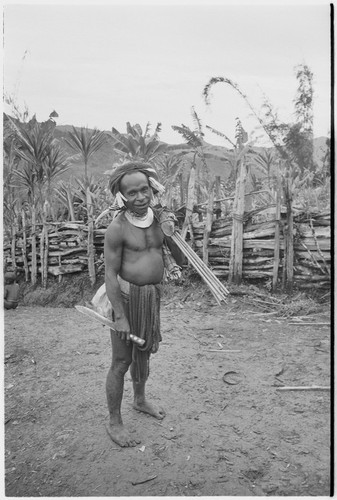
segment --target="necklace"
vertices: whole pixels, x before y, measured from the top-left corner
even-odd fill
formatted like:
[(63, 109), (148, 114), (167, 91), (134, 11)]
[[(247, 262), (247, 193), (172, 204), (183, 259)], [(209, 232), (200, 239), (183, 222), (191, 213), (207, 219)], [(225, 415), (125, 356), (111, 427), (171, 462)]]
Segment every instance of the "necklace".
[(147, 212), (144, 216), (139, 216), (129, 210), (125, 210), (125, 216), (129, 222), (133, 225), (137, 227), (144, 228), (150, 227), (153, 222), (154, 216), (152, 209), (149, 206)]

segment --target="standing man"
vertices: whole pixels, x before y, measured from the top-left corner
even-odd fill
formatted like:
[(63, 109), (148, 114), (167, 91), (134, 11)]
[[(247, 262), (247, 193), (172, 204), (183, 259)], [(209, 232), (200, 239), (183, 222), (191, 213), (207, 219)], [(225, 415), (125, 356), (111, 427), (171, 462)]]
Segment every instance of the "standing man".
[[(164, 272), (163, 251), (164, 235), (150, 205), (154, 195), (164, 189), (158, 181), (156, 173), (149, 164), (138, 162), (129, 162), (118, 167), (112, 175), (109, 183), (109, 187), (120, 208), (120, 212), (110, 224), (106, 231), (104, 248), (106, 292), (113, 308), (113, 318), (116, 327), (115, 331), (111, 330), (112, 352), (112, 364), (107, 376), (106, 389), (110, 419), (107, 430), (112, 440), (122, 447), (135, 446), (141, 441), (132, 435), (123, 425), (121, 411), (125, 375), (129, 367), (133, 382), (134, 400), (133, 406), (136, 410), (147, 413), (158, 419), (164, 419), (165, 412), (148, 402), (145, 395), (145, 386), (149, 373), (149, 364), (150, 354), (157, 352), (161, 340), (160, 327), (160, 284)], [(130, 332), (146, 341), (141, 348), (130, 341)]]

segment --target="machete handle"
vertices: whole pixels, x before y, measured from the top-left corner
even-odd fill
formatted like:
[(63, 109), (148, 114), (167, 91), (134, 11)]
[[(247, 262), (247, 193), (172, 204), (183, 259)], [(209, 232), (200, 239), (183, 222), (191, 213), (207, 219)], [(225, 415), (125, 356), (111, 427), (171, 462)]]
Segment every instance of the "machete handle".
[[(76, 305), (75, 304), (75, 308), (80, 312), (88, 316), (97, 321), (98, 321), (105, 326), (107, 326), (113, 330), (116, 330), (115, 325), (112, 321), (98, 313), (92, 309), (84, 306)], [(140, 346), (144, 346), (145, 340), (138, 337), (133, 334), (130, 334), (130, 339), (135, 343)]]

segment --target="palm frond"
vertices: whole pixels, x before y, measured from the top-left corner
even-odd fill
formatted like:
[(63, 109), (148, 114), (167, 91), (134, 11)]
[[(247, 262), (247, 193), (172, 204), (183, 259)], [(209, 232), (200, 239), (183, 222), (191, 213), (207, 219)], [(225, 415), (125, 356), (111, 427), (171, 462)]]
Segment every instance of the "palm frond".
[(217, 130), (210, 126), (206, 125), (206, 128), (210, 130), (213, 133), (223, 138), (229, 142), (232, 146), (234, 148), (236, 147), (234, 143), (223, 133)]
[(199, 138), (204, 136), (204, 134), (202, 130), (202, 126), (201, 121), (198, 115), (195, 110), (194, 106), (192, 106), (191, 111), (192, 117), (195, 127), (195, 131)]
[(19, 182), (14, 186), (18, 188), (22, 187), (28, 190), (33, 193), (36, 190), (37, 186), (37, 180), (36, 171), (33, 169), (27, 164), (25, 164), (23, 168), (20, 170), (16, 170), (13, 178)]
[(177, 126), (173, 125), (170, 127), (175, 131), (176, 131), (181, 135), (182, 135), (185, 140), (190, 146), (195, 147), (193, 148), (202, 146), (202, 142), (196, 134), (183, 124), (181, 126)]
[[(133, 128), (135, 132), (135, 137), (139, 137), (143, 135), (142, 129), (140, 125), (139, 124), (135, 124), (133, 127)], [(145, 137), (147, 133), (147, 129), (144, 134), (144, 138)], [(150, 125), (148, 122), (147, 127)]]
[(132, 156), (137, 156), (140, 150), (140, 148), (139, 141), (135, 140), (137, 139), (130, 135), (129, 134), (127, 138), (128, 152), (130, 152)]
[(144, 138), (147, 138), (149, 136), (150, 132), (151, 126), (150, 122), (147, 122), (144, 132)]
[(149, 141), (146, 145), (145, 150), (144, 152), (146, 157), (149, 161), (153, 159), (157, 156), (165, 152), (166, 150), (166, 144), (160, 143), (156, 141)]
[(134, 127), (131, 126), (130, 122), (127, 122), (126, 125), (127, 133), (133, 136), (134, 137), (136, 136), (136, 132), (134, 128)]
[(68, 145), (75, 151), (81, 154), (85, 162), (87, 162), (91, 156), (97, 152), (106, 142), (106, 137), (105, 133), (100, 131), (96, 129), (90, 130), (86, 127), (82, 127), (78, 130), (73, 126), (73, 132), (69, 132), (69, 139), (67, 138), (65, 139)]
[(68, 157), (64, 154), (60, 146), (53, 146), (50, 150), (45, 162), (45, 173), (47, 180), (52, 181), (56, 177), (63, 173), (71, 168), (70, 161)]
[(118, 148), (122, 151), (126, 152), (128, 149), (128, 139), (116, 129), (113, 126), (112, 128), (112, 133), (111, 135), (114, 141), (114, 148)]

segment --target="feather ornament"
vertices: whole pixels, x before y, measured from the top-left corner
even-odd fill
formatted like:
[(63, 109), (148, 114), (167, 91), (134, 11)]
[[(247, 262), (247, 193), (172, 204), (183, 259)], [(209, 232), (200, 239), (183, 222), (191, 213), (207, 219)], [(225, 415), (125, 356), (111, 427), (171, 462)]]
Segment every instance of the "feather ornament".
[(119, 208), (121, 208), (125, 206), (125, 205), (124, 201), (128, 201), (127, 200), (122, 194), (119, 190), (116, 194), (115, 199), (116, 202)]
[(153, 177), (149, 177), (149, 181), (153, 189), (155, 189), (161, 196), (165, 191), (165, 187), (161, 184), (155, 179)]

